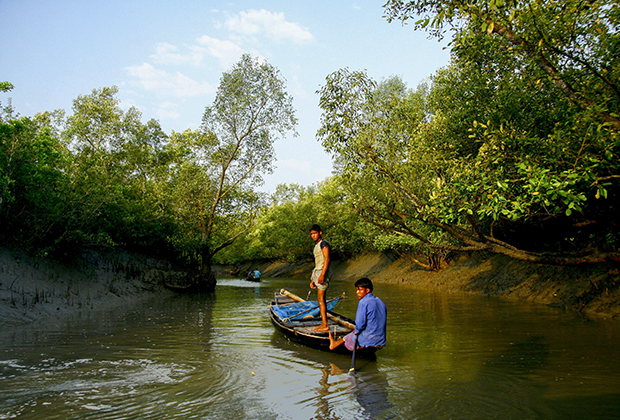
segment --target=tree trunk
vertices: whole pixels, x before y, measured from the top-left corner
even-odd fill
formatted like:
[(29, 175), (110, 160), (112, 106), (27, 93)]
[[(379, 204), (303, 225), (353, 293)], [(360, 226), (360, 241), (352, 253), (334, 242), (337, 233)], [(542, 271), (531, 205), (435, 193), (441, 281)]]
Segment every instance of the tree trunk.
[(201, 267), (196, 283), (198, 291), (203, 292), (214, 292), (216, 284), (216, 277), (212, 271), (211, 264), (211, 255), (207, 252), (203, 252), (202, 259), (202, 263)]
[(216, 278), (213, 272), (209, 270), (210, 271), (206, 272), (201, 270), (200, 274), (196, 280), (196, 284), (198, 292), (214, 292), (216, 284)]

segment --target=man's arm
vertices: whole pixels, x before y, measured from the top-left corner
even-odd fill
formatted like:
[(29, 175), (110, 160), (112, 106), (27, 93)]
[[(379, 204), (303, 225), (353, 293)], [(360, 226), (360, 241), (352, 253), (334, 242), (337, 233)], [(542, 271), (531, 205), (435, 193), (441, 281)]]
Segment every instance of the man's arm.
[(321, 274), (318, 279), (318, 282), (322, 284), (324, 281), (324, 277), (327, 272), (330, 262), (330, 257), (329, 246), (327, 245), (323, 247), (322, 246), (321, 250), (324, 257), (324, 263)]
[(366, 329), (367, 323), (367, 302), (365, 302), (363, 298), (358, 303), (356, 314), (355, 323), (355, 332), (357, 336)]

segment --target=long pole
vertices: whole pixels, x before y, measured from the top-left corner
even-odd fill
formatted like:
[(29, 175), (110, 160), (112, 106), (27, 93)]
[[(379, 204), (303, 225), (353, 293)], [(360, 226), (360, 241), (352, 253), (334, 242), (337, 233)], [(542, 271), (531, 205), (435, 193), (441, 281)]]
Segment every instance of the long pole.
[(354, 373), (355, 371), (355, 362), (357, 345), (357, 341), (358, 337), (357, 334), (355, 334), (354, 345), (352, 353), (351, 369), (350, 367), (349, 373)]

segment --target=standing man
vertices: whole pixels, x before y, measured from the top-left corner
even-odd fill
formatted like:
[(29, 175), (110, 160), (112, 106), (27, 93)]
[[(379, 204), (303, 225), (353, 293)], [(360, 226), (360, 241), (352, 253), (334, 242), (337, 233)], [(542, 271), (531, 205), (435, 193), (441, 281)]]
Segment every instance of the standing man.
[(346, 347), (349, 351), (353, 351), (355, 343), (355, 336), (357, 336), (357, 348), (373, 347), (382, 348), (386, 343), (387, 308), (383, 301), (372, 294), (373, 289), (373, 285), (370, 279), (366, 278), (362, 278), (355, 282), (356, 294), (359, 300), (355, 320), (355, 330), (343, 337), (334, 340), (331, 332), (329, 333), (330, 343), (330, 351), (344, 343)]
[(321, 331), (328, 332), (329, 328), (327, 321), (326, 304), (325, 295), (328, 288), (332, 273), (330, 266), (330, 246), (328, 242), (322, 238), (322, 232), (319, 225), (315, 224), (310, 229), (310, 234), (315, 243), (314, 251), (315, 267), (311, 276), (310, 289), (317, 289), (318, 297), (317, 299), (319, 306), (322, 324), (314, 328), (314, 331), (321, 332)]

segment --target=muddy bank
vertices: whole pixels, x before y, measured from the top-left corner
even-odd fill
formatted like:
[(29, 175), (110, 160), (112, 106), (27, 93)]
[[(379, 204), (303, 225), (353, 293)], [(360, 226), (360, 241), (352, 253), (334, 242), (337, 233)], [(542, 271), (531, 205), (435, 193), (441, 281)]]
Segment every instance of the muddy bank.
[(110, 253), (85, 251), (66, 264), (48, 260), (33, 258), (21, 252), (0, 248), (0, 327), (16, 325), (51, 316), (62, 316), (70, 311), (112, 308), (118, 305), (130, 304), (136, 300), (160, 294), (172, 293), (163, 287), (164, 282), (183, 277), (185, 273), (175, 271), (168, 263), (139, 255), (116, 251)]
[[(378, 283), (397, 283), (417, 288), (452, 293), (470, 293), (516, 300), (528, 301), (574, 311), (579, 311), (589, 316), (620, 319), (620, 264), (596, 264), (573, 267), (564, 267), (526, 263), (502, 256), (478, 254), (463, 256), (437, 273), (424, 270), (412, 262), (405, 259), (395, 259), (382, 254), (369, 254), (343, 262), (335, 261), (332, 266), (337, 279), (354, 281), (365, 276)], [(308, 278), (313, 266), (311, 261), (297, 263), (265, 263), (250, 266), (260, 270), (264, 277), (277, 277)], [(238, 273), (248, 272), (250, 265), (245, 265), (236, 268)]]
[[(350, 260), (332, 262), (336, 279), (353, 282), (364, 275), (379, 283), (395, 283), (417, 288), (449, 293), (470, 293), (509, 299), (528, 301), (583, 313), (590, 316), (620, 319), (620, 264), (586, 265), (579, 267), (564, 267), (530, 264), (503, 257), (477, 254), (462, 257), (439, 272), (430, 272), (405, 259), (397, 259), (381, 254), (368, 254)], [(67, 264), (33, 258), (21, 253), (0, 248), (0, 327), (16, 325), (51, 316), (59, 316), (77, 310), (94, 310), (129, 304), (136, 300), (171, 293), (163, 284), (182, 283), (188, 273), (176, 270), (169, 263), (139, 255), (116, 251), (109, 253), (86, 251)], [(309, 278), (314, 263), (309, 260), (295, 263), (269, 262), (240, 265), (236, 267), (213, 266), (217, 278), (234, 277), (244, 278), (249, 269), (259, 269), (265, 278), (272, 277)]]

